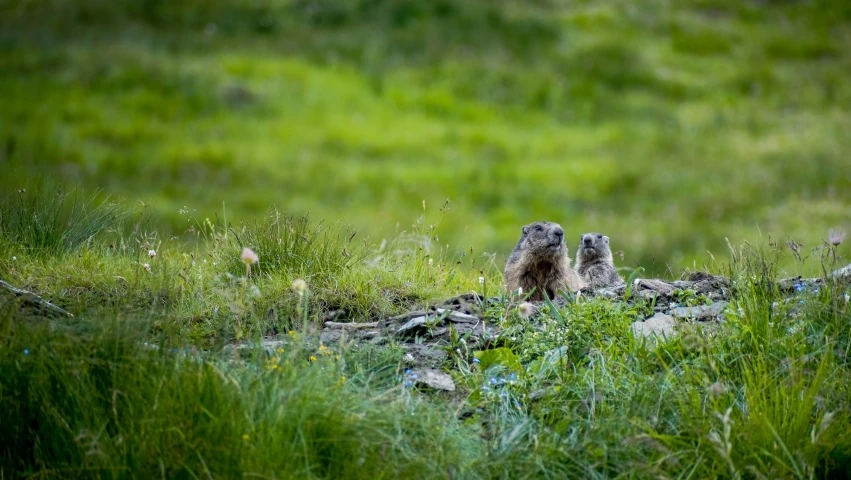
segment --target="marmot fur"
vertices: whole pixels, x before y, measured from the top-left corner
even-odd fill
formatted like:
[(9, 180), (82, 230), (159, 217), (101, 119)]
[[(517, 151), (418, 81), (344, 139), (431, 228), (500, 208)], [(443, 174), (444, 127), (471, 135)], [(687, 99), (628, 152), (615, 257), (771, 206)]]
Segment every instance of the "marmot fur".
[(600, 288), (613, 286), (625, 283), (618, 273), (613, 263), (613, 257), (609, 245), (609, 238), (597, 232), (592, 232), (581, 235), (576, 257), (575, 269), (586, 285), (592, 288)]
[(581, 279), (571, 267), (567, 248), (564, 241), (564, 231), (560, 225), (550, 222), (536, 222), (523, 227), (521, 237), (508, 259), (505, 269), (506, 284), (510, 292), (515, 292), (521, 287), (523, 293), (533, 292), (528, 300), (537, 301), (544, 300), (544, 291), (549, 299), (555, 299), (559, 289), (574, 292), (584, 287)]

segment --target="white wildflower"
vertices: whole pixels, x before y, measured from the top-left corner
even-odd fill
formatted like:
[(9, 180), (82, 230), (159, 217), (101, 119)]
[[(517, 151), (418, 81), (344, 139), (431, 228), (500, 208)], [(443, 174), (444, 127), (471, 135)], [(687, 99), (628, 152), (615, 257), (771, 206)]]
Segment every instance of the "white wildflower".
[(155, 250), (152, 249), (148, 251), (148, 255), (151, 259), (155, 258), (157, 254)]

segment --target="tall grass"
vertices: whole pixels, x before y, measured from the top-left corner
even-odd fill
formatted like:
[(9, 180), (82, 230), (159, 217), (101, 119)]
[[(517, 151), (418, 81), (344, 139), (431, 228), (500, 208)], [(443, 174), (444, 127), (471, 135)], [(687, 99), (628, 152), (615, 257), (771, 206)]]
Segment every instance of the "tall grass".
[(47, 257), (70, 253), (92, 239), (98, 234), (114, 227), (118, 227), (129, 214), (129, 210), (106, 197), (66, 186), (51, 180), (40, 180), (24, 183), (14, 188), (8, 178), (0, 188), (0, 240), (7, 245), (12, 245), (30, 255)]

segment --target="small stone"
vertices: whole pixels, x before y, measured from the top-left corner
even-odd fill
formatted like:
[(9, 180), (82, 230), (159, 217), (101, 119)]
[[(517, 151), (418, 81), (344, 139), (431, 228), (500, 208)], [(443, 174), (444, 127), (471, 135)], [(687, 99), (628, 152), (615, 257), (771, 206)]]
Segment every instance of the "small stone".
[(403, 333), (418, 327), (426, 324), (428, 320), (428, 316), (421, 316), (413, 318), (399, 328), (396, 333), (398, 334)]
[(425, 369), (417, 373), (419, 374), (417, 382), (427, 387), (437, 390), (450, 391), (450, 392), (455, 391), (456, 386), (450, 375), (441, 371), (433, 369)]
[(671, 316), (660, 313), (656, 314), (642, 322), (636, 322), (632, 324), (633, 331), (636, 337), (654, 338), (653, 337), (671, 338), (676, 335), (676, 320)]
[(694, 319), (698, 321), (713, 321), (720, 317), (723, 310), (729, 303), (725, 301), (721, 301), (708, 305), (701, 305), (689, 307), (680, 307), (672, 309), (669, 314), (678, 319)]

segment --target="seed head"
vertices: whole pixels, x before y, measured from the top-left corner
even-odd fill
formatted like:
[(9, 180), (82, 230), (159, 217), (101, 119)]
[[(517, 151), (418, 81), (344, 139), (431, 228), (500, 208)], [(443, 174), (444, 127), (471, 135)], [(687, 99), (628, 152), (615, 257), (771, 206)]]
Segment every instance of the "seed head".
[(259, 259), (258, 255), (251, 249), (247, 247), (245, 247), (242, 252), (241, 256), (241, 260), (248, 265), (258, 263)]
[(831, 229), (828, 233), (828, 241), (831, 245), (836, 246), (840, 245), (845, 239), (847, 235), (847, 232), (836, 229)]
[(517, 308), (518, 313), (522, 319), (526, 319), (530, 317), (534, 313), (535, 309), (534, 305), (528, 302), (522, 302)]
[(301, 279), (297, 279), (292, 283), (292, 287), (294, 291), (301, 295), (302, 294), (306, 291), (307, 287), (307, 285), (305, 281)]

